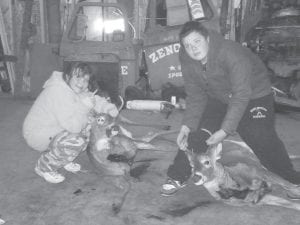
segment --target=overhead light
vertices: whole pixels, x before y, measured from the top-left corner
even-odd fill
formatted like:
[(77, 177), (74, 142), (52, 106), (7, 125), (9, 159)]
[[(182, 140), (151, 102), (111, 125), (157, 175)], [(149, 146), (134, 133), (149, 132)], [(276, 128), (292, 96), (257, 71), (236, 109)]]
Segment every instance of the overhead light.
[(123, 18), (111, 20), (105, 20), (104, 22), (102, 18), (97, 18), (99, 19), (94, 20), (93, 24), (93, 28), (94, 32), (98, 33), (103, 31), (104, 28), (104, 32), (108, 34), (112, 33), (117, 30), (123, 32), (125, 31), (125, 27), (124, 20)]

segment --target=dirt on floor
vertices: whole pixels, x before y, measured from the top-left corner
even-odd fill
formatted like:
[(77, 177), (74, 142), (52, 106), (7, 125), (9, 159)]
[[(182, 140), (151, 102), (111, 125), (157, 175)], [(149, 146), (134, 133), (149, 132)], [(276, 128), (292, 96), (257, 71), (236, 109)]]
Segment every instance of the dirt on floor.
[[(151, 151), (147, 150), (139, 151), (136, 160), (146, 162), (138, 162), (133, 165), (136, 169), (136, 179), (132, 179), (129, 184), (119, 177), (103, 177), (91, 163), (84, 151), (76, 160), (82, 165), (84, 171), (74, 174), (61, 171), (66, 177), (65, 182), (58, 184), (51, 184), (46, 182), (34, 173), (33, 168), (40, 154), (28, 147), (22, 137), (22, 122), (32, 104), (32, 100), (16, 99), (9, 97), (0, 97), (0, 136), (1, 140), (0, 155), (0, 218), (8, 225), (136, 225), (169, 225), (173, 224), (188, 225), (196, 224), (225, 225), (238, 225), (242, 224), (253, 225), (296, 225), (300, 224), (300, 215), (299, 211), (272, 206), (239, 207), (229, 206), (212, 198), (204, 188), (190, 184), (171, 197), (164, 197), (160, 195), (160, 188), (166, 177), (166, 171), (175, 156), (177, 148), (174, 142), (177, 135), (170, 135), (162, 139), (157, 139), (154, 143), (162, 147), (163, 151)], [(276, 124), (278, 132), (291, 155), (300, 155), (300, 116), (295, 114), (278, 114)], [(124, 111), (123, 114), (128, 118), (144, 122), (167, 124), (171, 125), (174, 129), (179, 128), (182, 112), (174, 111), (167, 120), (164, 114), (145, 112)], [(154, 129), (142, 127), (127, 127), (136, 135), (142, 135)], [(118, 204), (123, 200), (127, 185), (131, 186), (122, 205)], [(295, 167), (300, 171), (300, 160), (293, 160)]]

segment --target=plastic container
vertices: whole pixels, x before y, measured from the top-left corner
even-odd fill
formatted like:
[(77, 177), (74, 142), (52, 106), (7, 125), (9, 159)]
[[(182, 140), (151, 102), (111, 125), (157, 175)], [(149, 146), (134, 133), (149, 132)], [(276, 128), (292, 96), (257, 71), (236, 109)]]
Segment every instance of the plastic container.
[(126, 106), (127, 109), (141, 110), (158, 111), (163, 111), (166, 105), (172, 105), (170, 102), (157, 100), (133, 100), (131, 101), (127, 101)]

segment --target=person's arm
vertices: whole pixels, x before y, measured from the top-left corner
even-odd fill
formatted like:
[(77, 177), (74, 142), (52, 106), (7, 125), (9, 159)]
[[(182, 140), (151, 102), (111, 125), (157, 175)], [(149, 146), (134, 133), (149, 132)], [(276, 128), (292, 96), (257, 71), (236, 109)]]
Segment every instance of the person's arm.
[(52, 102), (51, 110), (53, 114), (62, 128), (72, 133), (79, 133), (85, 126), (87, 122), (87, 115), (90, 109), (87, 107), (77, 99), (73, 96), (76, 96), (70, 92), (66, 92), (65, 90), (61, 88), (52, 87), (47, 90), (49, 96), (48, 100)]
[(222, 123), (221, 128), (223, 130), (228, 134), (233, 134), (236, 130), (248, 104), (251, 97), (252, 91), (251, 86), (251, 82), (250, 78), (252, 74), (252, 67), (250, 59), (246, 56), (241, 46), (241, 48), (226, 49), (226, 55), (224, 58), (225, 67), (227, 68), (228, 78), (230, 79), (232, 95), (229, 101), (227, 112)]
[(94, 109), (96, 111), (99, 113), (107, 113), (113, 117), (117, 117), (119, 113), (119, 112), (116, 106), (113, 104), (109, 102), (104, 98), (97, 95), (95, 97), (96, 103)]
[(200, 87), (197, 81), (194, 80), (192, 72), (197, 72), (192, 69), (194, 68), (188, 68), (189, 66), (184, 63), (182, 63), (181, 67), (184, 80), (185, 91), (187, 95), (186, 100), (186, 108), (183, 119), (182, 124), (183, 125), (187, 126), (191, 131), (195, 131), (197, 128), (200, 120), (204, 111), (207, 101), (207, 95), (204, 90)]

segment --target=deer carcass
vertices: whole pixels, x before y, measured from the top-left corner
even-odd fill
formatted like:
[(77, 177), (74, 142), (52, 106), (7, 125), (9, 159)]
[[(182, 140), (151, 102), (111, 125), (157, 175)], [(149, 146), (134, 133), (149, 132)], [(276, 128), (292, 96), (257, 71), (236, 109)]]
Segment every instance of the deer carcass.
[[(91, 126), (89, 147), (87, 151), (89, 157), (91, 161), (97, 168), (101, 172), (105, 175), (124, 175), (129, 171), (130, 167), (127, 162), (115, 162), (111, 161), (108, 157), (112, 154), (118, 154), (122, 155), (129, 160), (131, 158), (133, 158), (136, 153), (136, 146), (130, 142), (126, 142), (123, 137), (117, 137), (120, 131), (118, 126), (116, 126), (114, 118), (107, 114), (103, 113), (94, 113), (92, 120)], [(120, 146), (121, 141), (123, 145)], [(117, 141), (116, 145), (113, 144)]]
[(141, 137), (137, 138), (133, 137), (131, 133), (121, 126), (117, 124), (115, 119), (109, 115), (104, 113), (97, 113), (95, 112), (92, 117), (90, 136), (90, 140), (89, 147), (87, 151), (89, 157), (91, 161), (103, 174), (108, 175), (124, 175), (129, 172), (132, 161), (137, 152), (138, 149), (160, 150), (158, 146), (155, 146), (149, 143), (151, 141), (158, 136), (171, 133), (178, 132), (177, 130), (162, 131), (154, 133)]
[(272, 194), (272, 191), (276, 186), (285, 191), (296, 196), (300, 196), (300, 187), (289, 182), (269, 171), (261, 165), (258, 159), (252, 151), (248, 148), (227, 148), (222, 152), (222, 143), (214, 146), (210, 146), (206, 153), (195, 154), (192, 150), (187, 150), (187, 154), (192, 168), (192, 180), (197, 185), (203, 185), (207, 190), (215, 199), (223, 201), (228, 204), (235, 205), (273, 205), (300, 210), (300, 204)]

